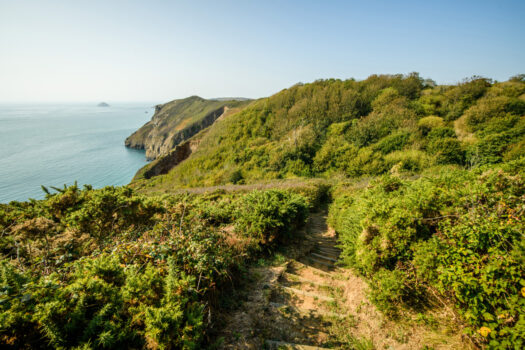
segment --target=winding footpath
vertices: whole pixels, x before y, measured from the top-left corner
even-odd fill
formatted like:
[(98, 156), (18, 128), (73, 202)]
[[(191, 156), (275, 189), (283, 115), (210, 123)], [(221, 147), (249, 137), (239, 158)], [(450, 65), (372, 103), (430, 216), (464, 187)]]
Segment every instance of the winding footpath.
[(319, 212), (311, 215), (305, 231), (299, 235), (297, 241), (291, 244), (285, 262), (277, 266), (257, 266), (248, 271), (255, 279), (247, 288), (248, 292), (247, 299), (238, 310), (229, 315), (222, 328), (220, 336), (223, 340), (220, 349), (296, 349), (307, 350), (342, 349), (420, 349), (427, 345), (435, 349), (459, 349), (465, 347), (456, 331), (450, 330), (445, 327), (430, 330), (428, 326), (415, 323), (404, 324), (388, 320), (369, 302), (366, 296), (367, 284), (349, 270), (338, 267), (336, 263), (341, 252), (337, 245), (336, 233), (326, 225), (326, 212)]

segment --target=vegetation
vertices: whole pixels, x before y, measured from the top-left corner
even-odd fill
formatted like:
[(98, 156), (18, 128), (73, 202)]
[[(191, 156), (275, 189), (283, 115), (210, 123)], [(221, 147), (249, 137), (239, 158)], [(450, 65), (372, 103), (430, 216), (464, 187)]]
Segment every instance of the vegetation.
[[(453, 86), (437, 85), (414, 74), (406, 75), (372, 76), (362, 81), (320, 80), (310, 84), (298, 84), (269, 97), (249, 103), (236, 101), (238, 109), (198, 135), (198, 148), (166, 174), (151, 177), (137, 176), (130, 187), (95, 189), (73, 186), (48, 192), (45, 200), (0, 204), (0, 345), (10, 348), (111, 348), (194, 349), (209, 345), (208, 335), (215, 315), (216, 298), (245, 266), (289, 240), (306, 219), (309, 210), (332, 196), (328, 219), (339, 235), (343, 264), (358, 271), (370, 285), (370, 299), (388, 318), (402, 317), (406, 309), (417, 309), (423, 319), (434, 303), (443, 304), (472, 341), (484, 348), (525, 348), (525, 226), (525, 79), (522, 74), (502, 83), (476, 76)], [(185, 110), (190, 121), (210, 112), (194, 106), (195, 98), (189, 98)], [(176, 120), (177, 128), (184, 128), (184, 121)]]
[(186, 160), (165, 175), (134, 181), (136, 188), (161, 190), (174, 187), (212, 186), (230, 183), (254, 183), (262, 180), (307, 177), (343, 178), (348, 177), (375, 176), (394, 171), (419, 172), (434, 165), (455, 164), (468, 168), (486, 164), (495, 164), (520, 157), (525, 133), (525, 82), (519, 76), (502, 83), (479, 77), (474, 77), (454, 86), (437, 85), (422, 79), (416, 73), (406, 76), (372, 76), (363, 81), (347, 80), (320, 80), (310, 84), (297, 84), (270, 97), (258, 100), (238, 112), (213, 125), (203, 137), (197, 150)]
[(423, 308), (434, 298), (455, 305), (460, 317), (467, 325), (466, 332), (480, 344), (487, 343), (493, 348), (522, 348), (525, 344), (525, 250), (524, 231), (525, 186), (523, 160), (500, 169), (481, 168), (470, 172), (449, 167), (412, 181), (388, 175), (374, 181), (365, 189), (350, 188), (339, 192), (330, 210), (330, 221), (339, 233), (345, 264), (353, 267), (367, 278), (371, 286), (371, 300), (388, 315), (395, 316), (403, 307)]
[(204, 315), (213, 315), (214, 299), (221, 287), (233, 277), (236, 271), (255, 259), (262, 249), (271, 249), (277, 241), (284, 242), (293, 233), (290, 229), (304, 224), (310, 204), (319, 200), (283, 190), (257, 191), (252, 193), (196, 195), (184, 195), (165, 197), (144, 197), (125, 187), (96, 190), (71, 186), (47, 196), (45, 200), (22, 203), (14, 202), (0, 207), (0, 229), (2, 233), (0, 244), (0, 343), (9, 348), (29, 347), (34, 348), (169, 348), (198, 349), (204, 343), (211, 320)]

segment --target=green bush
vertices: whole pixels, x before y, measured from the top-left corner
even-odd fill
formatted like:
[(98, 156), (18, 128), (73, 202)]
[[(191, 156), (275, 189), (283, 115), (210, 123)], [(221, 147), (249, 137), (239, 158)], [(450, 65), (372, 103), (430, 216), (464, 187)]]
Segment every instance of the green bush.
[(387, 154), (384, 158), (384, 163), (387, 169), (392, 169), (395, 167), (401, 171), (410, 171), (415, 172), (423, 170), (426, 167), (430, 165), (431, 161), (429, 156), (423, 152), (418, 150), (405, 150), (401, 151), (397, 151)]
[(377, 143), (373, 146), (374, 150), (379, 151), (383, 154), (386, 154), (403, 149), (408, 142), (410, 135), (408, 132), (402, 132), (396, 134), (390, 135), (382, 139)]
[(428, 144), (427, 148), (428, 152), (436, 157), (436, 162), (439, 164), (451, 164), (449, 163), (461, 164), (464, 162), (465, 154), (464, 150), (462, 149), (460, 141), (454, 138), (446, 137), (448, 138), (438, 138), (434, 139)]
[(303, 196), (280, 190), (270, 190), (268, 191), (255, 191), (245, 196), (239, 204), (239, 209), (236, 214), (235, 219), (235, 224), (236, 230), (239, 234), (256, 239), (259, 242), (264, 245), (270, 245), (276, 240), (285, 240), (293, 229), (298, 227), (304, 224), (308, 214), (308, 205)]
[[(127, 188), (109, 188), (94, 190), (89, 187), (82, 191), (75, 186), (62, 189), (42, 200), (0, 206), (0, 230), (5, 233), (0, 242), (0, 343), (2, 348), (110, 348), (198, 349), (204, 347), (210, 322), (204, 317), (225, 283), (231, 284), (231, 275), (256, 258), (256, 253), (273, 239), (285, 240), (294, 228), (305, 222), (309, 206), (326, 194), (326, 186), (312, 182), (309, 186), (298, 186), (293, 190), (305, 193), (311, 201), (289, 190), (229, 194), (219, 192), (203, 195), (180, 195), (149, 198), (137, 195)], [(247, 237), (227, 235), (222, 227), (233, 222), (237, 216)]]
[(520, 142), (509, 147), (507, 151), (505, 152), (504, 156), (504, 160), (508, 161), (513, 160), (515, 160), (525, 156), (525, 139)]
[(455, 132), (452, 128), (444, 127), (437, 127), (433, 129), (427, 134), (427, 138), (430, 140), (440, 139), (445, 138), (453, 138), (457, 137)]
[(468, 150), (469, 157), (477, 159), (477, 165), (492, 164), (501, 162), (504, 154), (511, 140), (506, 133), (500, 133), (498, 134), (492, 134), (485, 137), (480, 140), (476, 143), (470, 146)]
[[(69, 348), (83, 346), (114, 349), (123, 348), (152, 347), (161, 349), (172, 348), (196, 349), (203, 338), (203, 304), (197, 301), (198, 296), (195, 290), (195, 278), (189, 278), (177, 270), (174, 264), (170, 262), (167, 273), (161, 273), (149, 263), (142, 271), (132, 266), (126, 268), (122, 267), (116, 255), (106, 255), (91, 259), (87, 259), (77, 262), (71, 272), (64, 277), (53, 275), (24, 285), (22, 289), (23, 296), (10, 299), (3, 299), (0, 332), (2, 336), (2, 343), (16, 347), (39, 342), (43, 336), (51, 348)], [(13, 282), (2, 279), (2, 288), (11, 288), (16, 286)], [(3, 270), (9, 268), (4, 261)]]
[(398, 270), (394, 270), (392, 271), (384, 269), (379, 269), (373, 276), (371, 280), (370, 299), (378, 308), (380, 310), (389, 316), (395, 316), (403, 300), (407, 294), (405, 283), (406, 278), (404, 273)]
[(429, 295), (440, 293), (444, 298), (453, 302), (468, 327), (467, 332), (475, 341), (493, 348), (522, 348), (525, 343), (525, 279), (525, 241), (523, 235), (525, 226), (521, 216), (525, 195), (524, 179), (518, 174), (522, 170), (517, 163), (512, 174), (497, 170), (488, 170), (482, 173), (445, 169), (436, 176), (424, 177), (414, 181), (404, 181), (394, 177), (385, 177), (362, 191), (343, 191), (330, 208), (330, 221), (340, 236), (344, 261), (369, 278), (371, 286), (371, 300), (382, 310), (390, 315), (395, 314), (395, 307), (417, 306)]
[(418, 128), (420, 132), (423, 136), (425, 136), (432, 130), (436, 128), (439, 128), (444, 127), (444, 122), (442, 118), (437, 116), (426, 116), (428, 117), (421, 118), (418, 122)]

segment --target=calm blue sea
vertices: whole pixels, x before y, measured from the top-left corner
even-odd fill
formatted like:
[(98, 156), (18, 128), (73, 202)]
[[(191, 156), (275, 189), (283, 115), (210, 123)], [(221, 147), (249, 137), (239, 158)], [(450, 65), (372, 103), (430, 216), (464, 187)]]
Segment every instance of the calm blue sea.
[(97, 107), (96, 104), (28, 105), (0, 104), (0, 204), (14, 200), (23, 201), (29, 198), (39, 199), (45, 197), (40, 185), (61, 187), (65, 184), (73, 184), (76, 179), (79, 184), (90, 184), (97, 188), (109, 185), (121, 185), (129, 183), (136, 171), (146, 163), (145, 154), (141, 151), (124, 148), (124, 139), (151, 118), (154, 104), (115, 104), (108, 107)]

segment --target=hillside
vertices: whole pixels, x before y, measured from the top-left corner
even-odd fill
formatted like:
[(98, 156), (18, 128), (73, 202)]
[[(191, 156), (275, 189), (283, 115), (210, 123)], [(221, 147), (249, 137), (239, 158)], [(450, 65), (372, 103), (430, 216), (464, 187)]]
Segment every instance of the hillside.
[(300, 177), (322, 177), (337, 178), (373, 176), (391, 172), (417, 173), (430, 167), (450, 164), (462, 167), (470, 167), (515, 159), (523, 153), (525, 129), (525, 84), (521, 75), (506, 82), (494, 82), (489, 79), (475, 77), (452, 86), (442, 86), (420, 78), (418, 74), (407, 75), (372, 76), (362, 81), (321, 80), (308, 84), (297, 84), (270, 97), (258, 100), (242, 110), (215, 124), (203, 135), (198, 148), (183, 162), (165, 174), (145, 180), (138, 178), (132, 183), (136, 187), (153, 191), (176, 187), (210, 186), (231, 183), (256, 182), (261, 180)]
[(210, 125), (226, 111), (230, 108), (237, 107), (247, 104), (250, 101), (245, 99), (239, 100), (230, 99), (228, 100), (223, 99), (207, 100), (194, 95), (188, 98), (175, 100), (162, 105), (157, 105), (152, 119), (125, 140), (125, 146), (133, 148), (146, 150), (146, 157), (151, 160), (168, 153), (176, 146)]
[[(363, 81), (324, 80), (294, 86), (267, 98), (251, 102), (235, 102), (214, 122), (175, 146), (139, 171), (130, 186), (93, 189), (90, 185), (47, 189), (45, 199), (0, 205), (0, 348), (235, 349), (287, 348), (310, 349), (523, 349), (525, 343), (525, 75), (502, 82), (476, 77), (452, 86), (439, 86), (414, 74), (408, 76), (373, 76)], [(194, 120), (193, 110), (209, 114), (220, 102), (191, 97), (177, 104), (187, 120)]]

